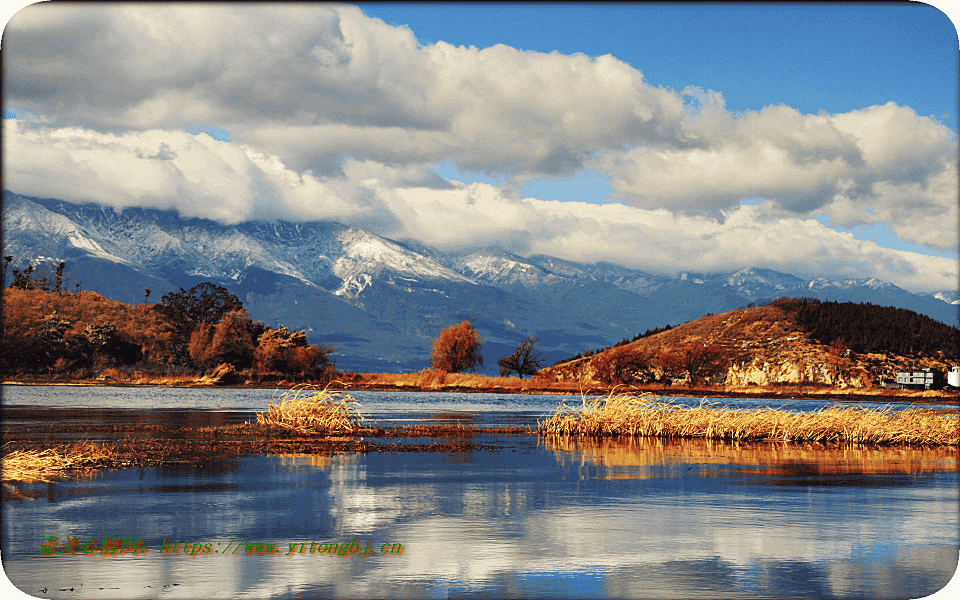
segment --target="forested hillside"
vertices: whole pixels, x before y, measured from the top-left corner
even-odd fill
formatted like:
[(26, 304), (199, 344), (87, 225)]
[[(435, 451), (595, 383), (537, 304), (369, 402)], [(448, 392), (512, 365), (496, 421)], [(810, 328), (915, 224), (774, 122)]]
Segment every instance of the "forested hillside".
[(869, 303), (827, 302), (801, 300), (794, 303), (796, 310), (794, 318), (798, 326), (808, 333), (812, 339), (827, 345), (841, 339), (849, 349), (856, 353), (889, 353), (907, 356), (935, 355), (941, 351), (952, 357), (960, 357), (960, 348), (958, 344), (958, 329), (939, 322), (929, 317), (906, 309), (874, 305)]
[(221, 382), (288, 380), (329, 380), (334, 367), (328, 357), (333, 348), (308, 344), (304, 332), (293, 332), (284, 327), (272, 328), (249, 319), (240, 300), (223, 288), (207, 283), (164, 295), (159, 303), (134, 305), (109, 300), (94, 292), (47, 291), (43, 285), (29, 285), (29, 277), (26, 284), (2, 290), (3, 315), (0, 339), (0, 371), (5, 375), (50, 375), (80, 379), (94, 378), (108, 370), (146, 376), (197, 375), (218, 371)]

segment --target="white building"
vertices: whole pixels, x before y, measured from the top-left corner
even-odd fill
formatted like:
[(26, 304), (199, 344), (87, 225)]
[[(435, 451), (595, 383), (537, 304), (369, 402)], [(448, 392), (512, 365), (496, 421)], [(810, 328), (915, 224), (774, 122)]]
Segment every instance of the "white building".
[(952, 366), (949, 370), (947, 376), (947, 384), (952, 387), (960, 388), (960, 366)]

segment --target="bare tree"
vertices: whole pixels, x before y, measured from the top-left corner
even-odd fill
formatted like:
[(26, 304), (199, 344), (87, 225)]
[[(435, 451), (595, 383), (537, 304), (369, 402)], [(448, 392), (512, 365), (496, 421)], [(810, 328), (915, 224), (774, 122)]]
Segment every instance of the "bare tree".
[(666, 353), (659, 358), (665, 367), (679, 370), (686, 373), (691, 383), (695, 383), (702, 379), (707, 379), (724, 371), (729, 367), (730, 359), (725, 354), (722, 348), (716, 345), (705, 345), (699, 342), (689, 342), (674, 353)]
[(55, 272), (55, 290), (58, 295), (62, 295), (62, 291), (64, 282), (64, 272), (66, 264), (63, 260), (58, 265)]
[(853, 364), (849, 359), (850, 351), (842, 338), (836, 338), (830, 345), (828, 351), (828, 366), (832, 381), (835, 386), (840, 379), (841, 375)]
[(501, 376), (508, 376), (515, 371), (522, 380), (524, 375), (534, 375), (542, 365), (542, 361), (539, 353), (534, 353), (534, 347), (536, 343), (536, 337), (531, 335), (526, 338), (518, 347), (514, 353), (498, 360)]
[(4, 260), (2, 264), (2, 287), (6, 287), (6, 274), (8, 266), (12, 262), (13, 257), (9, 255), (4, 256)]
[(594, 359), (593, 364), (597, 377), (602, 381), (609, 384), (629, 383), (637, 378), (637, 372), (644, 368), (649, 359), (645, 354), (630, 346), (624, 345), (612, 349), (599, 355)]

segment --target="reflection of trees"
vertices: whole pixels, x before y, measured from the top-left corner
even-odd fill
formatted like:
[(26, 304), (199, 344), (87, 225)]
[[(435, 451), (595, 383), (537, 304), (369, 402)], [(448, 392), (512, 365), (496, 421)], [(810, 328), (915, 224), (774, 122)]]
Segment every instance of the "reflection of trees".
[(219, 479), (225, 475), (238, 472), (239, 462), (234, 459), (208, 459), (203, 462), (203, 469), (198, 469), (196, 464), (186, 463), (166, 463), (153, 467), (159, 479), (165, 479), (184, 480), (179, 484), (175, 482), (157, 487), (155, 491), (162, 492), (191, 493), (212, 493), (232, 490), (235, 484)]
[(311, 454), (279, 454), (273, 455), (280, 459), (280, 464), (288, 468), (286, 469), (297, 473), (296, 467), (302, 466), (311, 468), (302, 470), (306, 473), (313, 473), (316, 467), (320, 467), (325, 472), (329, 471), (334, 465), (338, 465), (355, 462), (355, 456), (350, 455), (334, 456)]
[[(914, 447), (849, 446), (845, 447), (827, 446), (814, 443), (800, 444), (787, 444), (772, 442), (740, 443), (703, 439), (680, 440), (665, 438), (602, 439), (553, 436), (542, 436), (539, 441), (545, 449), (552, 450), (560, 465), (583, 464), (611, 467), (674, 467), (684, 464), (732, 465), (759, 468), (745, 471), (769, 476), (824, 475), (846, 475), (915, 474), (956, 471), (958, 464), (956, 448), (947, 446), (930, 448)], [(617, 470), (607, 474), (607, 479), (669, 477), (672, 471), (679, 475), (680, 470)]]

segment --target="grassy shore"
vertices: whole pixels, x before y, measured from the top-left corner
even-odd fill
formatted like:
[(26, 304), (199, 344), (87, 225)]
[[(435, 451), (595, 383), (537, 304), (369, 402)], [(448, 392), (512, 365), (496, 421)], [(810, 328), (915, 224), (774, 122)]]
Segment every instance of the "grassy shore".
[(665, 402), (652, 396), (613, 394), (599, 398), (584, 398), (581, 406), (574, 408), (561, 404), (554, 415), (538, 423), (538, 430), (545, 434), (606, 437), (623, 436), (645, 436), (671, 438), (701, 438), (725, 440), (775, 440), (779, 441), (872, 444), (911, 444), (935, 446), (960, 444), (960, 422), (955, 415), (940, 415), (924, 410), (893, 411), (889, 409), (873, 410), (857, 407), (831, 407), (810, 413), (795, 413), (788, 410), (769, 408), (729, 410), (707, 402), (691, 407)]
[[(330, 386), (340, 389), (399, 391), (474, 392), (487, 393), (605, 395), (624, 389), (624, 385), (606, 385), (593, 381), (586, 383), (571, 381), (558, 382), (538, 377), (523, 379), (512, 377), (493, 377), (475, 374), (445, 373), (426, 369), (418, 373), (403, 374), (381, 373), (365, 373), (343, 374)], [(787, 399), (848, 399), (852, 397), (881, 401), (960, 402), (960, 390), (904, 390), (883, 388), (878, 386), (867, 388), (841, 388), (830, 386), (797, 384), (740, 387), (718, 385), (674, 386), (663, 384), (650, 384), (629, 387), (632, 394), (652, 394), (677, 397), (737, 397)]]

